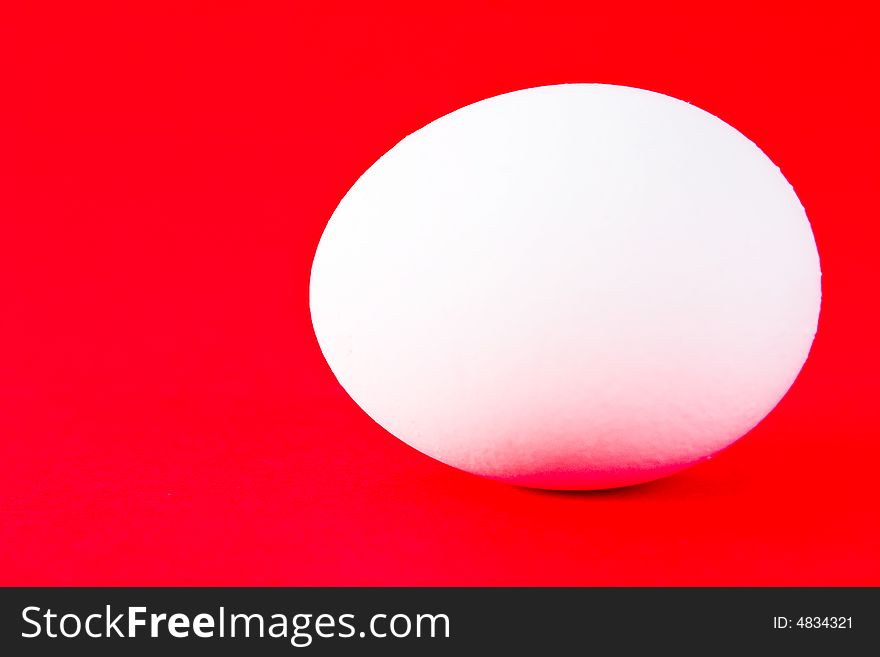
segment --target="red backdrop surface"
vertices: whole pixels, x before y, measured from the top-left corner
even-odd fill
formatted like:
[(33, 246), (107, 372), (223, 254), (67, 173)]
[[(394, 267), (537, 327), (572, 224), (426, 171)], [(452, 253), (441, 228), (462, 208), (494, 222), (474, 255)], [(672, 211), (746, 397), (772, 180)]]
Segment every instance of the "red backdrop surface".
[[(316, 3), (50, 4), (0, 10), (0, 433), (0, 585), (821, 585), (880, 584), (878, 349), (878, 161), (877, 22), (866, 3), (776, 6), (737, 3), (556, 5), (473, 2), (404, 8)], [(709, 463), (653, 484), (599, 493), (551, 493), (505, 486), (452, 470), (412, 450), (377, 427), (340, 389), (317, 348), (308, 312), (308, 275), (317, 240), (337, 203), (363, 170), (403, 136), (451, 110), (491, 95), (541, 84), (594, 81), (643, 87), (687, 100), (723, 118), (759, 144), (792, 182), (811, 219), (823, 266), (823, 308), (812, 356), (787, 397), (757, 429)]]

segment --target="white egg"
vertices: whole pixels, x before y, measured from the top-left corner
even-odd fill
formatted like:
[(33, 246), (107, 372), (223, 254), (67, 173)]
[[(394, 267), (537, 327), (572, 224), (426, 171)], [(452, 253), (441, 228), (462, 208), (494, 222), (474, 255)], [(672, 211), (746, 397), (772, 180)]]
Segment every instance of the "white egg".
[(679, 471), (730, 445), (766, 416), (791, 386), (807, 357), (816, 329), (821, 297), (819, 260), (809, 222), (795, 193), (778, 168), (750, 140), (718, 118), (687, 103), (657, 93), (614, 85), (570, 84), (527, 89), (487, 99), (450, 113), (403, 139), (369, 168), (344, 197), (326, 227), (312, 266), (310, 300), (314, 331), (332, 371), (357, 404), (387, 431), (427, 455), (468, 472), (526, 486), (560, 489), (606, 488), (647, 481)]

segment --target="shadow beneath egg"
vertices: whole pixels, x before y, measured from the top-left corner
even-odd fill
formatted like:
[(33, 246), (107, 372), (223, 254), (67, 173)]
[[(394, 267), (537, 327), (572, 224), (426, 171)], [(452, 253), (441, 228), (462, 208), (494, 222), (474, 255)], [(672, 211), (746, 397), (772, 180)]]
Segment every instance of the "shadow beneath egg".
[(652, 481), (633, 484), (626, 486), (593, 490), (566, 490), (544, 489), (513, 485), (511, 487), (524, 494), (532, 496), (571, 501), (582, 500), (607, 501), (649, 498), (660, 499), (691, 499), (697, 497), (713, 497), (717, 498), (734, 496), (751, 487), (748, 476), (737, 477), (731, 472), (720, 473), (714, 468), (709, 468), (713, 472), (686, 471)]

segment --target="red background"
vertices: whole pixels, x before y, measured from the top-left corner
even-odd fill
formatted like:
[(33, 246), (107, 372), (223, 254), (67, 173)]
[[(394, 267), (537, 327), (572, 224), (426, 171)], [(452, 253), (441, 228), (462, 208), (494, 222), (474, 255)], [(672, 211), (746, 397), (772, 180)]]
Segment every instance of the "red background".
[[(26, 15), (4, 3), (0, 26), (0, 583), (27, 585), (527, 585), (880, 584), (880, 515), (878, 509), (878, 249), (877, 21), (864, 4), (831, 3), (821, 9), (731, 3), (558, 5), (473, 2), (404, 8), (296, 3), (157, 3), (31, 5)], [(323, 360), (311, 330), (307, 298), (311, 258), (324, 225), (341, 197), (365, 168), (403, 136), (451, 110), (488, 96), (535, 85), (592, 80), (643, 87), (688, 100), (729, 122), (759, 144), (793, 183), (812, 222), (822, 261), (824, 296), (818, 336), (803, 374), (775, 411), (750, 435), (709, 463), (657, 483), (601, 493), (553, 493), (514, 488), (460, 473), (424, 457), (382, 431), (342, 392)]]

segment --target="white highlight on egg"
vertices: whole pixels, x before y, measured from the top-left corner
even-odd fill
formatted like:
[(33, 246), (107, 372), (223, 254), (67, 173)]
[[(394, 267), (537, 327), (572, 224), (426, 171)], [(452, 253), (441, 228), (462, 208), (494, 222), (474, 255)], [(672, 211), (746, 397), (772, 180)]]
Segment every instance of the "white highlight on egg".
[(528, 486), (565, 489), (605, 488), (642, 482), (676, 472), (726, 447), (759, 422), (788, 391), (808, 355), (817, 325), (821, 292), (818, 254), (804, 209), (780, 170), (752, 142), (718, 118), (687, 103), (649, 91), (611, 85), (571, 84), (528, 89), (487, 99), (444, 116), (402, 140), (366, 171), (341, 201), (323, 234), (313, 263), (310, 302), (315, 334), (332, 371), (357, 404), (384, 428), (419, 451), (468, 472)]

